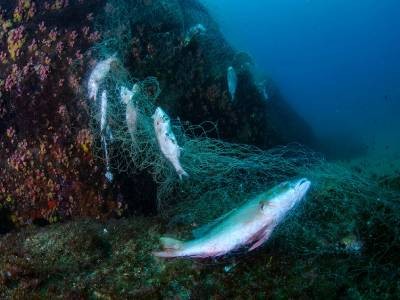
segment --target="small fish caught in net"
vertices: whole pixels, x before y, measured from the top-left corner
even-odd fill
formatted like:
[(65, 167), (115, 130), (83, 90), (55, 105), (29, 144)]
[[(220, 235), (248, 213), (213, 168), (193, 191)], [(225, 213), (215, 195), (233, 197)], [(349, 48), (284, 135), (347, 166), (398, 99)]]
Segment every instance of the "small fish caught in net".
[[(103, 153), (105, 164), (117, 172), (137, 172), (145, 170), (152, 174), (153, 178), (158, 185), (158, 195), (159, 207), (166, 209), (168, 202), (173, 201), (173, 197), (180, 198), (181, 204), (184, 197), (199, 197), (209, 191), (215, 192), (219, 190), (238, 192), (238, 188), (244, 193), (256, 190), (261, 187), (267, 182), (275, 182), (288, 177), (296, 175), (296, 168), (311, 163), (316, 158), (309, 156), (305, 148), (283, 147), (268, 151), (264, 151), (252, 146), (228, 143), (217, 139), (209, 138), (205, 129), (201, 125), (182, 124), (178, 122), (173, 122), (171, 129), (182, 152), (179, 158), (184, 169), (190, 177), (180, 180), (172, 165), (163, 154), (156, 137), (153, 115), (157, 108), (156, 104), (160, 89), (157, 79), (153, 77), (149, 77), (141, 81), (136, 80), (128, 81), (126, 73), (121, 76), (116, 76), (111, 69), (104, 77), (99, 89), (99, 94), (103, 99), (93, 101), (93, 131), (98, 133), (97, 141), (108, 140), (108, 144), (99, 143), (99, 153)], [(99, 123), (105, 119), (107, 124), (99, 127)], [(104, 108), (104, 97), (106, 93), (106, 110)], [(103, 131), (101, 127), (109, 129)], [(122, 71), (120, 66), (117, 71)], [(179, 190), (179, 196), (175, 193)]]

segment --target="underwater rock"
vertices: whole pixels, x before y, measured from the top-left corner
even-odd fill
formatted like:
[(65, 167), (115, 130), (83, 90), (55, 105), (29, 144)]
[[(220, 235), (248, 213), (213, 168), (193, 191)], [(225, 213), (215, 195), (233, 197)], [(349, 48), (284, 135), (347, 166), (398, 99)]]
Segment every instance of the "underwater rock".
[[(166, 6), (165, 1), (155, 0), (148, 5), (138, 4), (130, 10), (127, 6), (127, 14), (134, 16), (129, 20), (133, 38), (132, 46), (126, 56), (127, 66), (134, 78), (143, 78), (155, 75), (160, 82), (162, 92), (156, 104), (171, 113), (171, 117), (198, 124), (208, 121), (216, 123), (218, 128), (218, 137), (227, 141), (251, 144), (266, 148), (292, 142), (299, 142), (310, 146), (314, 138), (310, 127), (296, 113), (278, 93), (271, 94), (266, 104), (264, 92), (260, 91), (259, 83), (254, 81), (248, 66), (252, 59), (241, 52), (236, 53), (220, 32), (218, 26), (206, 9), (198, 0), (171, 1)], [(226, 71), (231, 64), (237, 71), (238, 84), (234, 102), (230, 101)], [(186, 47), (184, 41), (187, 31), (201, 23), (207, 30), (198, 35)]]
[[(292, 233), (274, 235), (273, 240), (260, 251), (244, 256), (239, 254), (233, 259), (229, 257), (195, 263), (190, 260), (165, 260), (154, 258), (152, 251), (156, 248), (160, 229), (165, 226), (161, 218), (150, 217), (137, 217), (133, 218), (101, 222), (93, 220), (78, 220), (52, 225), (42, 228), (31, 227), (11, 234), (0, 236), (0, 299), (34, 299), (38, 298), (87, 299), (102, 297), (108, 299), (163, 299), (167, 298), (220, 299), (252, 299), (256, 295), (259, 299), (274, 298), (292, 299), (301, 296), (308, 298), (319, 298), (322, 294), (329, 298), (352, 298), (355, 294), (360, 298), (374, 299), (384, 295), (391, 296), (399, 293), (398, 279), (400, 275), (396, 258), (399, 240), (393, 240), (393, 249), (370, 249), (357, 254), (342, 252), (323, 252), (315, 253), (315, 235), (302, 235), (302, 231), (311, 229), (309, 222), (300, 225)], [(335, 198), (328, 208), (333, 209), (340, 198)], [(286, 243), (296, 244), (297, 250), (285, 247)], [(386, 254), (384, 259), (376, 259), (377, 255)], [(297, 240), (292, 240), (292, 234), (300, 235)], [(371, 242), (373, 247), (377, 247), (374, 236)], [(389, 213), (387, 217), (397, 215)], [(314, 224), (316, 231), (319, 224)], [(332, 285), (332, 277), (336, 281)]]
[(90, 118), (87, 103), (80, 92), (86, 73), (91, 67), (91, 48), (100, 38), (100, 34), (95, 28), (94, 17), (102, 12), (104, 1), (93, 0), (47, 1), (8, 1), (1, 1), (0, 18), (0, 44), (2, 60), (0, 67), (0, 133), (3, 138), (0, 141), (0, 205), (9, 212), (9, 220), (17, 226), (30, 224), (36, 220), (50, 223), (73, 216), (105, 216), (118, 205), (112, 198), (103, 194), (105, 181), (100, 175), (104, 166), (93, 151), (94, 139), (89, 127)]

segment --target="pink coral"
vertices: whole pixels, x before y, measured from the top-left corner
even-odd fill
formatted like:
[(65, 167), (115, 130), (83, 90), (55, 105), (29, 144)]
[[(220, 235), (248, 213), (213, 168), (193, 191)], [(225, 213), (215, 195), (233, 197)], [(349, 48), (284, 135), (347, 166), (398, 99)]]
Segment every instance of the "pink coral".
[(57, 27), (55, 28), (53, 28), (50, 32), (48, 36), (49, 36), (49, 38), (52, 42), (56, 41), (58, 33), (57, 31)]
[(38, 48), (36, 39), (33, 39), (31, 43), (28, 47), (28, 51), (31, 52), (33, 52), (37, 50)]
[(62, 54), (64, 47), (64, 45), (62, 41), (58, 41), (60, 42), (57, 42), (56, 47), (56, 51), (59, 56)]
[(78, 35), (76, 31), (75, 30), (71, 32), (68, 36), (68, 44), (71, 48), (74, 47), (76, 39)]
[(82, 29), (82, 32), (84, 35), (85, 38), (88, 34), (90, 30), (91, 29), (87, 26), (84, 26)]
[(40, 32), (43, 33), (46, 29), (46, 27), (44, 21), (42, 21), (38, 26)]
[(18, 27), (14, 29), (13, 29), (9, 32), (7, 40), (8, 50), (12, 59), (15, 60), (15, 58), (19, 56), (21, 48), (25, 41), (24, 33), (25, 29), (26, 28), (22, 25)]
[(37, 73), (39, 76), (40, 81), (45, 81), (47, 78), (50, 72), (50, 66), (48, 65), (39, 64), (41, 65), (37, 66)]
[(83, 58), (83, 54), (81, 54), (80, 50), (77, 50), (75, 54), (76, 58), (81, 61)]
[(21, 71), (15, 63), (14, 65), (13, 63), (11, 72), (6, 78), (4, 87), (6, 91), (12, 91), (14, 88), (15, 87), (19, 88), (19, 86), (18, 86), (22, 78), (21, 73)]
[(7, 130), (6, 134), (9, 139), (12, 139), (14, 137), (15, 133), (15, 129), (13, 127), (9, 127)]
[(7, 55), (7, 53), (3, 51), (0, 51), (0, 63), (6, 63)]
[(98, 42), (96, 41), (100, 40), (101, 36), (99, 32), (97, 31), (94, 32), (90, 34), (88, 39), (89, 39), (90, 42)]

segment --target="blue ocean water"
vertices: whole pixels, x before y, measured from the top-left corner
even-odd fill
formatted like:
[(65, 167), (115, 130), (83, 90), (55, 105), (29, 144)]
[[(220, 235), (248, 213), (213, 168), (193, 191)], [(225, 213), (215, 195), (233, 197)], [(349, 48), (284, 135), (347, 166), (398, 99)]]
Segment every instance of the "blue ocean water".
[(219, 23), (225, 36), (237, 49), (248, 52), (260, 69), (267, 73), (277, 84), (282, 94), (303, 117), (309, 122), (318, 136), (334, 136), (338, 142), (352, 140), (365, 144), (371, 154), (386, 155), (400, 153), (400, 20), (399, 16), (400, 2), (396, 0), (354, 0), (254, 0), (250, 1), (236, 0), (203, 0)]

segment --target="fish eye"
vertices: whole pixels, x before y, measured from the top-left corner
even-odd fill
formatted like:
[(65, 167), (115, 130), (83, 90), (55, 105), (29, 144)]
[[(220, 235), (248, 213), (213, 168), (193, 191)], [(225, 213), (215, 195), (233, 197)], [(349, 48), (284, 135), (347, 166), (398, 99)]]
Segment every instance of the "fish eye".
[(263, 210), (265, 205), (265, 201), (261, 200), (259, 203), (259, 206), (261, 210)]

